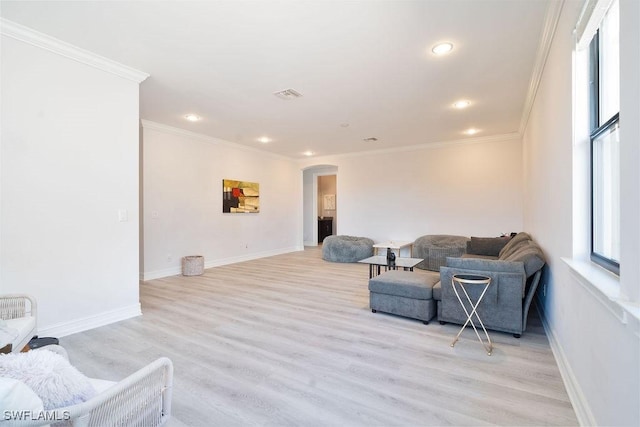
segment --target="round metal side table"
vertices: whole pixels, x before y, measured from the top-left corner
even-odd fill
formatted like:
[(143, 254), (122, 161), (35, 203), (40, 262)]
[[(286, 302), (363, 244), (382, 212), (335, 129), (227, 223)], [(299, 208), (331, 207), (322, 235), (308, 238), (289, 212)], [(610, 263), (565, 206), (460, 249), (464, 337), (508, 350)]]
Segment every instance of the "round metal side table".
[[(466, 321), (452, 342), (450, 347), (453, 347), (468, 324), (470, 323), (474, 330), (478, 339), (490, 356), (493, 348), (491, 340), (482, 320), (477, 312), (477, 308), (484, 296), (491, 282), (491, 278), (486, 276), (469, 274), (457, 274), (452, 276), (452, 287), (457, 298), (467, 317)], [(475, 304), (472, 300), (465, 286), (485, 286)], [(473, 318), (474, 314), (482, 329), (487, 340), (487, 344), (482, 339), (474, 323)], [(459, 293), (458, 287), (462, 290), (472, 310), (468, 310)]]

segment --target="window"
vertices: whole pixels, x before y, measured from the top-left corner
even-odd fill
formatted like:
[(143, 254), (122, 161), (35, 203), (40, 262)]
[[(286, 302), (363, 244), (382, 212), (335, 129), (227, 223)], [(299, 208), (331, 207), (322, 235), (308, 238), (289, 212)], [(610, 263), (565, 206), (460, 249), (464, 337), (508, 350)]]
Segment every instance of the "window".
[(591, 162), (591, 260), (619, 275), (620, 243), (620, 169), (619, 108), (620, 102), (619, 75), (619, 13), (618, 0), (614, 0), (606, 13), (590, 45), (590, 108)]

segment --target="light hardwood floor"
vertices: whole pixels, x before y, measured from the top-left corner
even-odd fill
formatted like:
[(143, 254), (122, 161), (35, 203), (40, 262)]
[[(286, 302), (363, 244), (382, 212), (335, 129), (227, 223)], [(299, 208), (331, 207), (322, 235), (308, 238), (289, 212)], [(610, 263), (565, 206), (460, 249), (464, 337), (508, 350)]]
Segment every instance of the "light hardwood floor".
[(489, 331), (495, 346), (492, 357), (487, 355), (469, 327), (453, 349), (449, 344), (459, 329), (458, 325), (440, 325), (435, 319), (427, 326), (418, 321), (372, 312), (368, 307), (368, 265), (323, 262), (319, 248), (308, 248), (304, 251), (209, 269), (201, 276), (176, 276), (141, 283), (142, 316), (60, 339), (74, 365), (91, 377), (119, 380), (161, 355), (172, 359), (175, 369), (171, 426), (284, 426), (354, 426), (505, 425), (578, 425), (539, 318), (534, 312), (523, 338)]

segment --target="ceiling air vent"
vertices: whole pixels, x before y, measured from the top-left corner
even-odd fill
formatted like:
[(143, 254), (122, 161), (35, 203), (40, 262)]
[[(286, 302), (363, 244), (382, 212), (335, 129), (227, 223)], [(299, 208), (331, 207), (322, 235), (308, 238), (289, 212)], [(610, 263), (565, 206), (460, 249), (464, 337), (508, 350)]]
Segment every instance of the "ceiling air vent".
[(364, 138), (363, 141), (368, 142), (377, 142), (378, 140), (378, 138), (374, 137), (367, 137), (369, 138)]
[(302, 97), (300, 93), (293, 89), (287, 89), (277, 92), (275, 92), (274, 95), (279, 98), (285, 100), (291, 100)]

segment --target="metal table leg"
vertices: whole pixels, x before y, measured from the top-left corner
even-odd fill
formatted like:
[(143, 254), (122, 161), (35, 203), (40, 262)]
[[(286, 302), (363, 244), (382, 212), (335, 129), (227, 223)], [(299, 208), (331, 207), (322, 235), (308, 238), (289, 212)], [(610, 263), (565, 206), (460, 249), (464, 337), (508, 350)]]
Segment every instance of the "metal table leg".
[[(477, 312), (477, 308), (482, 300), (491, 282), (491, 278), (486, 276), (472, 275), (464, 274), (452, 276), (452, 287), (457, 298), (467, 317), (466, 321), (452, 342), (450, 347), (453, 347), (469, 322), (473, 328), (478, 339), (490, 356), (493, 348), (491, 340), (482, 320)], [(464, 285), (484, 285), (484, 288), (479, 298), (474, 304)], [(487, 340), (488, 344), (483, 341), (474, 323), (473, 318), (474, 314), (480, 324)], [(456, 283), (458, 283), (471, 307), (471, 312), (467, 309), (456, 287)]]

